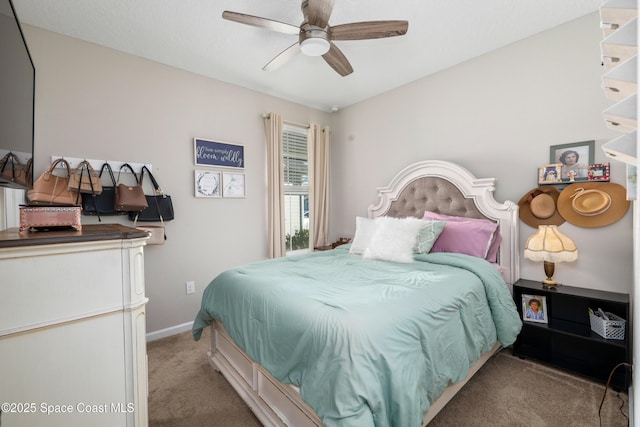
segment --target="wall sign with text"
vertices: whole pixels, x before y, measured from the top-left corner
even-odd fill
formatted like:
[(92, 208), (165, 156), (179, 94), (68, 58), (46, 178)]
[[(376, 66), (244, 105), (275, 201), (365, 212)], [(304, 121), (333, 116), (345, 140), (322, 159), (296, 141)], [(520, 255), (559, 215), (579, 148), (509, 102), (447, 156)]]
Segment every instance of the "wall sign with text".
[(228, 167), (237, 168), (244, 168), (244, 146), (239, 145), (194, 138), (194, 156), (196, 165)]

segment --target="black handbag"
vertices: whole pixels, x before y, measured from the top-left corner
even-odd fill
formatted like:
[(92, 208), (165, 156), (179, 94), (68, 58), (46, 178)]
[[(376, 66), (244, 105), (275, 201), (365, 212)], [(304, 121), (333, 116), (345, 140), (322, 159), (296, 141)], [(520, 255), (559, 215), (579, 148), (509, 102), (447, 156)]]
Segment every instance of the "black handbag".
[(84, 215), (92, 216), (96, 215), (100, 218), (100, 215), (108, 216), (119, 215), (124, 215), (128, 212), (123, 212), (115, 210), (115, 194), (116, 180), (111, 167), (108, 163), (104, 163), (101, 168), (99, 175), (100, 179), (105, 170), (108, 172), (111, 182), (108, 186), (102, 185), (102, 193), (93, 195), (86, 193), (82, 193), (82, 211)]
[(154, 189), (154, 195), (144, 195), (147, 201), (148, 207), (140, 212), (129, 212), (129, 218), (133, 221), (147, 222), (166, 221), (174, 220), (174, 211), (171, 196), (164, 193), (153, 175), (146, 166), (143, 166), (140, 177), (141, 186), (146, 172), (148, 174)]

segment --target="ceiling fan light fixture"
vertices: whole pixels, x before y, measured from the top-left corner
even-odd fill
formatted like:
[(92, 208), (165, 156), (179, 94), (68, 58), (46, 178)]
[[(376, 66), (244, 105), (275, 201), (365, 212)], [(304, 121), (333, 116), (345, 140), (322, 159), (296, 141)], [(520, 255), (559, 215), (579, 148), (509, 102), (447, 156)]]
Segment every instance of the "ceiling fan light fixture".
[(330, 47), (329, 41), (323, 38), (315, 37), (311, 37), (303, 40), (300, 44), (301, 51), (308, 56), (319, 56), (323, 55), (329, 51)]
[(224, 11), (222, 15), (223, 19), (287, 34), (298, 34), (298, 41), (284, 50), (262, 68), (266, 71), (273, 70), (281, 66), (294, 56), (301, 52), (306, 56), (321, 56), (328, 65), (336, 72), (343, 77), (353, 73), (353, 68), (344, 54), (332, 41), (355, 40), (364, 40), (400, 36), (406, 34), (409, 22), (398, 20), (370, 21), (348, 23), (330, 27), (329, 22), (335, 0), (302, 0), (301, 8), (304, 20), (299, 27), (270, 19), (236, 12)]

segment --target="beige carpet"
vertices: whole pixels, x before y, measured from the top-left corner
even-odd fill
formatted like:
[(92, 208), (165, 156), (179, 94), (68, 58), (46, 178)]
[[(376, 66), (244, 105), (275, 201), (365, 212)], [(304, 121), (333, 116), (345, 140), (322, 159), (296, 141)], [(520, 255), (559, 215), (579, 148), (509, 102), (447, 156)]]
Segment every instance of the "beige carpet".
[[(598, 410), (605, 386), (529, 361), (513, 357), (509, 350), (503, 350), (488, 362), (431, 423), (429, 427), (460, 426), (492, 426), (519, 427), (545, 426), (608, 427), (627, 426), (628, 403), (626, 393), (619, 394), (609, 389), (602, 412), (602, 424), (598, 423)], [(148, 343), (149, 385), (149, 411), (150, 427), (252, 427), (261, 425), (223, 377), (212, 369), (206, 357), (210, 337), (208, 329), (199, 342), (193, 341), (189, 332)]]
[(149, 427), (247, 427), (262, 426), (222, 375), (213, 370), (206, 355), (210, 341), (210, 333), (208, 329), (203, 332), (202, 339), (196, 343), (188, 332), (147, 343), (149, 381)]

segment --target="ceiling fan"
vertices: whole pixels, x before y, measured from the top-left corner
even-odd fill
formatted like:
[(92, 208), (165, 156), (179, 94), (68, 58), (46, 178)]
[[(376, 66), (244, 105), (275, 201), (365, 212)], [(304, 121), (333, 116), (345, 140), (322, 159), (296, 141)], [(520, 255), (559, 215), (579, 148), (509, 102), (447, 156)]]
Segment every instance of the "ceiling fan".
[(353, 68), (345, 56), (332, 41), (337, 40), (358, 40), (382, 38), (404, 35), (408, 29), (408, 22), (400, 20), (374, 21), (352, 23), (333, 26), (327, 25), (333, 9), (334, 0), (305, 0), (301, 3), (304, 19), (300, 27), (266, 18), (228, 11), (224, 11), (222, 15), (224, 19), (267, 29), (286, 34), (298, 35), (298, 41), (280, 53), (264, 66), (263, 70), (273, 70), (283, 65), (300, 52), (310, 56), (321, 56), (338, 73), (342, 76), (347, 76), (353, 72)]

